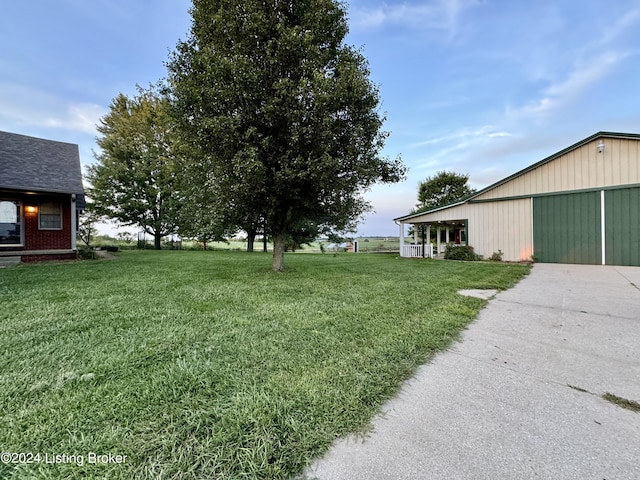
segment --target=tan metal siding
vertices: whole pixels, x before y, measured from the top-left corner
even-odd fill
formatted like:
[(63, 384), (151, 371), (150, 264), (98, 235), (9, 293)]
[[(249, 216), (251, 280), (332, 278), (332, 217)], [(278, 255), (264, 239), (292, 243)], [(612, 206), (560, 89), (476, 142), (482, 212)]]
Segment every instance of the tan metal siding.
[(532, 239), (532, 212), (530, 199), (522, 199), (499, 202), (473, 205), (473, 211), (469, 219), (469, 230), (468, 237), (470, 245), (474, 246), (477, 253), (487, 257), (501, 249), (503, 253), (503, 259), (507, 261), (514, 261), (529, 260), (533, 250)]
[(460, 205), (411, 219), (411, 223), (463, 220), (468, 220), (468, 241), (478, 254), (489, 257), (500, 249), (503, 253), (503, 261), (518, 261), (529, 260), (533, 251), (532, 238), (532, 218), (531, 199), (522, 199), (496, 202)]
[(603, 153), (598, 153), (597, 149), (598, 139), (568, 152), (561, 156), (476, 197), (478, 200), (557, 192), (640, 183), (640, 141), (629, 139), (604, 138), (605, 146)]

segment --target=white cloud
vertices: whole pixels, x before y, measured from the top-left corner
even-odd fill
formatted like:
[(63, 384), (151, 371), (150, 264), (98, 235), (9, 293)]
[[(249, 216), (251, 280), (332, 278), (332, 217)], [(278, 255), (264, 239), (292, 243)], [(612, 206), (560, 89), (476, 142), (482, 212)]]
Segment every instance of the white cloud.
[(590, 59), (588, 63), (577, 64), (560, 79), (544, 88), (541, 93), (541, 97), (530, 101), (523, 106), (514, 108), (507, 106), (506, 111), (507, 118), (512, 120), (527, 119), (536, 119), (545, 117), (574, 100), (579, 98), (590, 88), (595, 85), (603, 78), (610, 74), (615, 67), (630, 55), (625, 52), (619, 52), (607, 51)]
[(627, 30), (640, 20), (640, 9), (635, 9), (624, 13), (616, 21), (611, 24), (607, 22), (605, 27), (601, 28), (599, 34), (595, 36), (594, 42), (589, 46), (596, 49), (599, 45), (603, 47), (611, 44)]
[(629, 55), (622, 52), (605, 52), (595, 58), (591, 59), (588, 64), (579, 66), (569, 73), (565, 80), (551, 86), (547, 88), (546, 93), (551, 96), (560, 97), (575, 95), (583, 91), (598, 81), (609, 73), (621, 61)]
[(533, 52), (528, 52), (523, 58), (533, 57), (538, 59), (538, 63), (529, 61), (522, 65), (526, 72), (536, 71), (546, 73), (531, 77), (534, 80), (545, 80), (547, 85), (538, 92), (538, 96), (518, 107), (507, 106), (506, 110), (507, 118), (513, 120), (527, 119), (538, 120), (551, 114), (584, 96), (588, 91), (614, 72), (624, 60), (636, 53), (621, 41), (621, 37), (628, 31), (632, 31), (640, 19), (640, 8), (635, 8), (622, 13), (612, 20), (605, 22), (595, 21), (593, 33), (586, 42), (573, 49), (568, 48), (553, 55), (539, 57)]
[(496, 132), (488, 134), (489, 139), (490, 138), (497, 138), (508, 137), (512, 136), (512, 134), (507, 132)]
[(498, 130), (494, 125), (484, 125), (479, 127), (465, 127), (459, 130), (443, 136), (430, 138), (410, 146), (412, 148), (420, 147), (437, 144), (451, 144), (452, 142), (456, 145), (452, 148), (457, 149), (461, 147), (477, 141), (483, 141), (490, 138), (497, 138), (511, 136), (509, 132)]
[(57, 97), (48, 93), (13, 84), (1, 84), (0, 89), (0, 127), (5, 130), (20, 131), (26, 127), (32, 128), (52, 128), (93, 135), (97, 133), (95, 127), (100, 117), (107, 113), (106, 109), (96, 104), (75, 102), (71, 100)]
[(61, 116), (45, 118), (44, 124), (49, 127), (59, 128), (93, 134), (96, 134), (96, 126), (100, 118), (106, 114), (106, 110), (101, 106), (94, 104), (72, 104), (67, 107), (66, 112)]
[(475, 179), (475, 172), (478, 166), (478, 159), (485, 159), (483, 152), (499, 148), (505, 144), (509, 138), (514, 137), (514, 134), (504, 129), (500, 129), (493, 125), (485, 125), (476, 127), (465, 127), (450, 134), (431, 138), (412, 147), (422, 149), (422, 158), (413, 160), (410, 172), (411, 180), (417, 181), (418, 177), (423, 178), (434, 173), (439, 170), (452, 170), (473, 175), (472, 180), (476, 183), (485, 181), (484, 176), (478, 180)]
[(405, 2), (391, 5), (384, 3), (375, 7), (357, 7), (350, 10), (350, 24), (357, 29), (373, 29), (389, 24), (399, 24), (444, 31), (454, 34), (457, 26), (459, 17), (470, 7), (477, 4), (477, 0), (436, 0), (414, 4)]

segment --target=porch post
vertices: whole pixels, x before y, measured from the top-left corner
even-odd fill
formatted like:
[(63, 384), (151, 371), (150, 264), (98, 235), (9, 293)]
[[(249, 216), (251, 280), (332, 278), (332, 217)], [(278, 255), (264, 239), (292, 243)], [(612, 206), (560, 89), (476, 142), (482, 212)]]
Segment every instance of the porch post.
[(400, 236), (399, 234), (400, 240), (400, 256), (403, 257), (404, 255), (404, 223), (402, 222), (401, 221), (399, 225), (400, 231)]
[(450, 242), (450, 238), (449, 233), (450, 235), (450, 229), (448, 225), (446, 227), (446, 234), (445, 232), (446, 237), (445, 238), (447, 246)]
[(441, 238), (441, 227), (439, 224), (437, 227), (437, 248), (436, 253), (438, 256), (440, 252)]
[[(431, 237), (430, 232), (431, 228), (431, 224), (428, 224), (426, 229), (426, 233), (425, 236), (428, 244), (430, 245), (430, 239)], [(431, 251), (433, 254), (432, 250)]]
[(417, 225), (419, 224), (414, 224), (414, 237), (413, 241), (414, 245), (417, 245), (418, 243), (418, 232)]

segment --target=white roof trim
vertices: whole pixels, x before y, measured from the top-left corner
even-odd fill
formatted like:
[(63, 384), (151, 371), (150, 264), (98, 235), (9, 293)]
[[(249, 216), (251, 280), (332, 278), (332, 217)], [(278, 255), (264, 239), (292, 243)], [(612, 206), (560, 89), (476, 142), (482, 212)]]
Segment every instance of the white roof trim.
[(394, 221), (395, 222), (399, 221), (402, 222), (409, 219), (425, 215), (443, 210), (457, 206), (467, 203), (468, 199), (464, 199), (466, 200), (461, 201), (451, 204), (439, 207), (434, 208), (434, 209), (409, 215), (401, 217), (395, 218)]

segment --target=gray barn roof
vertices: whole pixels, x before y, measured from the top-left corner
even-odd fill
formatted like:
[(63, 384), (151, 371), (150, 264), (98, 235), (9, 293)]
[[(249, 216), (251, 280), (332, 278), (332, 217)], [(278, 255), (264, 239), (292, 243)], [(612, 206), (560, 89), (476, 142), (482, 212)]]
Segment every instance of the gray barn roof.
[(48, 192), (76, 194), (80, 195), (84, 193), (78, 145), (0, 131), (0, 189), (6, 189), (39, 192)]

